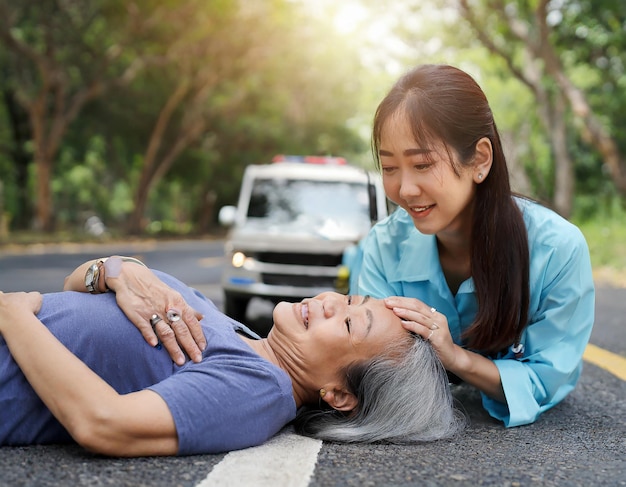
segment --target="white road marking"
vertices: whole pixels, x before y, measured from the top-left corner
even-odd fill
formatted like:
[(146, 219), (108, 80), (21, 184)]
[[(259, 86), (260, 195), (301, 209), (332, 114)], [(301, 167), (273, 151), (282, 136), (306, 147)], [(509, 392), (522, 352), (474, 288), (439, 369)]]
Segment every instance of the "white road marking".
[(216, 465), (204, 480), (195, 487), (246, 487), (250, 486), (259, 487), (307, 487), (314, 472), (318, 453), (322, 445), (322, 441), (301, 436), (294, 433), (292, 429), (287, 428), (264, 444), (259, 446), (228, 453), (220, 463)]

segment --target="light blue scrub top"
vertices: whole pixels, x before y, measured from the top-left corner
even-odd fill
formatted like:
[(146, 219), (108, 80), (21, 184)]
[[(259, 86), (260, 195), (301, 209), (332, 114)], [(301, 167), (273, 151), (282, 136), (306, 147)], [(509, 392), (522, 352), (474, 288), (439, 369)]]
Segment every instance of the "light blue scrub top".
[[(493, 361), (499, 370), (507, 404), (502, 403), (482, 394), (482, 404), (491, 416), (504, 422), (506, 428), (534, 422), (540, 414), (558, 403), (574, 388), (582, 369), (582, 356), (590, 336), (594, 319), (595, 293), (588, 247), (579, 229), (549, 209), (527, 200), (517, 199), (527, 228), (530, 254), (530, 289), (529, 322), (521, 338), (523, 355), (516, 357), (510, 347)], [(463, 282), (454, 296), (451, 292), (441, 269), (435, 235), (421, 235), (405, 211), (399, 208), (391, 216), (374, 226), (361, 245), (363, 257), (356, 287), (352, 285), (351, 293), (382, 298), (394, 295), (417, 298), (446, 315), (454, 343), (461, 344), (461, 335), (471, 324), (478, 309), (472, 277)]]

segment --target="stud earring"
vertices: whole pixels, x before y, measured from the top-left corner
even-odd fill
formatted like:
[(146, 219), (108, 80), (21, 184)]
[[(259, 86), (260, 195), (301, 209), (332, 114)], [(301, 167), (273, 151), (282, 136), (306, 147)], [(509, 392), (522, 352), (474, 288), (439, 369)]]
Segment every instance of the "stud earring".
[(321, 390), (320, 388), (319, 394), (322, 399), (326, 394), (326, 390), (322, 388)]
[(481, 180), (482, 180), (483, 176), (483, 174), (481, 173), (478, 174), (478, 179)]

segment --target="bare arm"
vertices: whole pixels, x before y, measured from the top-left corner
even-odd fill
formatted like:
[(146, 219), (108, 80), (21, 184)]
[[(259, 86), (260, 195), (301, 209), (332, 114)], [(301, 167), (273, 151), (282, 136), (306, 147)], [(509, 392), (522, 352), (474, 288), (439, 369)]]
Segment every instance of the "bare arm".
[[(85, 276), (89, 267), (97, 263), (99, 259), (98, 259), (85, 262), (72, 271), (72, 273), (65, 278), (63, 290), (67, 291), (88, 292), (85, 285)], [(104, 282), (100, 282), (100, 292), (105, 292)]]
[[(139, 330), (146, 341), (152, 346), (156, 346), (159, 338), (175, 362), (181, 366), (185, 360), (183, 349), (194, 362), (199, 362), (202, 357), (202, 351), (206, 346), (206, 341), (199, 322), (202, 316), (187, 304), (180, 294), (165, 284), (149, 269), (138, 263), (130, 261), (121, 262), (119, 256), (110, 257), (108, 263), (99, 266), (99, 278), (96, 288), (99, 292), (114, 291), (118, 305)], [(85, 277), (87, 270), (101, 259), (84, 262), (65, 278), (64, 290), (87, 292), (85, 285)], [(167, 323), (166, 314), (169, 309), (180, 310), (181, 321)], [(150, 318), (155, 314), (162, 318), (154, 330), (150, 324)], [(114, 275), (108, 275), (107, 269), (112, 269), (109, 265), (114, 259), (118, 259)]]
[[(507, 403), (502, 385), (499, 370), (493, 361), (477, 353), (462, 348), (454, 344), (455, 352), (455, 361), (448, 365), (447, 369), (469, 384), (475, 387), (492, 398), (503, 403)], [(436, 348), (436, 344), (432, 345)]]
[(0, 332), (4, 338), (12, 355), (33, 388), (52, 413), (79, 444), (92, 451), (102, 454), (120, 456), (173, 455), (178, 451), (177, 434), (172, 416), (166, 404), (158, 394), (148, 390), (123, 395), (119, 394), (58, 341), (35, 315), (41, 304), (41, 296), (37, 293), (0, 293)]

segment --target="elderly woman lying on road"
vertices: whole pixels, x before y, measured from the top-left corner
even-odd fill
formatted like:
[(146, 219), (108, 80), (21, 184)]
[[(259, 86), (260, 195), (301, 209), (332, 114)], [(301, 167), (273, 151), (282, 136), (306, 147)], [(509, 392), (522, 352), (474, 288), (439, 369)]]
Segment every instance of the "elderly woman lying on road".
[[(463, 425), (463, 418), (453, 406), (446, 375), (429, 343), (405, 330), (393, 312), (387, 309), (382, 301), (327, 292), (299, 303), (279, 303), (273, 311), (274, 327), (263, 340), (246, 327), (222, 314), (210, 300), (171, 276), (117, 257), (81, 265), (67, 279), (64, 293), (0, 293), (0, 445), (59, 443), (74, 440), (91, 451), (114, 456), (178, 455), (222, 452), (261, 444), (293, 420), (298, 432), (321, 439), (350, 442), (415, 442), (450, 437)], [(157, 294), (161, 286), (176, 289), (191, 308), (158, 310), (151, 318), (152, 325), (138, 333), (115, 300), (128, 306), (138, 296), (136, 285), (141, 282)], [(173, 351), (174, 362), (155, 334), (172, 349), (179, 322), (187, 321), (178, 339), (186, 333), (204, 348), (189, 360)], [(188, 325), (195, 320), (193, 308), (200, 320), (198, 329)], [(140, 312), (131, 319), (141, 322)]]

